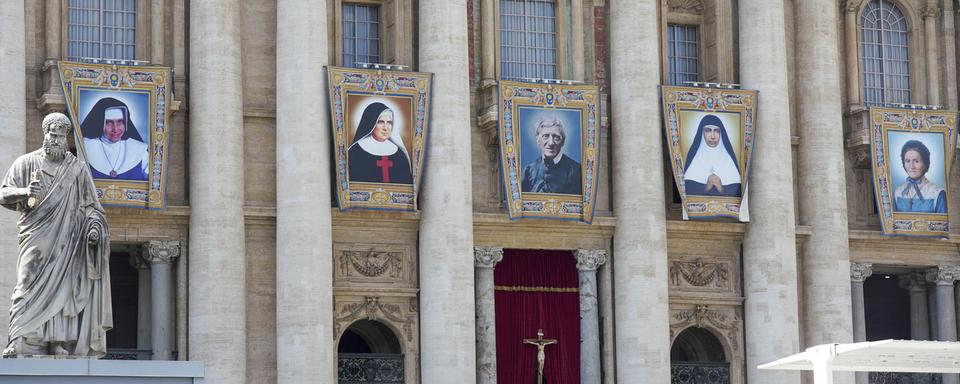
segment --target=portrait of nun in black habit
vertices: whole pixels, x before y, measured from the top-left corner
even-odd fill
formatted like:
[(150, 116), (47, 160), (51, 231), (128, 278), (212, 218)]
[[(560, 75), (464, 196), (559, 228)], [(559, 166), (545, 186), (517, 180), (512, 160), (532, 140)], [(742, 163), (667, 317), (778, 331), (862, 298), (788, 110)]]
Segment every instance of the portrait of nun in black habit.
[(696, 136), (687, 154), (684, 171), (684, 183), (687, 195), (729, 196), (736, 197), (741, 196), (741, 175), (736, 157), (724, 126), (720, 118), (715, 115), (706, 115), (700, 121)]
[(104, 97), (96, 103), (81, 123), (80, 128), (87, 157), (87, 161), (91, 167), (93, 179), (114, 179), (146, 181), (148, 176), (149, 154), (146, 144), (139, 133), (130, 115), (130, 111), (127, 105), (121, 101), (111, 97)]
[(381, 102), (374, 102), (365, 108), (357, 128), (353, 142), (348, 150), (349, 179), (353, 182), (366, 182), (412, 184), (412, 177), (409, 157), (403, 143), (399, 129), (394, 127), (394, 111)]

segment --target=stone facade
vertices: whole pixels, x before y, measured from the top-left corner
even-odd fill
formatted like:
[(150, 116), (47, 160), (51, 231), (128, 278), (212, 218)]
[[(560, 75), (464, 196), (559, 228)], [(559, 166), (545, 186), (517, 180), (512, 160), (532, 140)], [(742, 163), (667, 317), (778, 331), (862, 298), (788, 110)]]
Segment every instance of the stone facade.
[[(863, 306), (863, 274), (848, 275), (850, 263), (872, 264), (873, 276), (931, 273), (928, 287), (911, 278), (913, 332), (919, 338), (956, 339), (956, 317), (934, 315), (960, 296), (947, 291), (947, 272), (960, 264), (959, 231), (947, 240), (884, 237), (875, 211), (867, 150), (868, 136), (859, 51), (859, 19), (869, 0), (557, 0), (558, 77), (600, 85), (604, 105), (597, 215), (592, 225), (534, 219), (510, 221), (504, 211), (497, 143), (498, 0), (215, 1), (137, 0), (136, 59), (173, 67), (174, 98), (166, 211), (107, 208), (113, 244), (137, 248), (155, 241), (180, 241), (179, 256), (169, 261), (173, 297), (170, 340), (177, 359), (205, 359), (210, 384), (300, 382), (305, 377), (334, 377), (336, 347), (346, 329), (356, 320), (377, 320), (396, 334), (404, 354), (407, 382), (491, 382), (489, 347), (480, 340), (489, 324), (479, 306), (488, 304), (475, 249), (547, 249), (604, 251), (606, 262), (581, 271), (581, 283), (595, 288), (596, 307), (584, 313), (597, 317), (599, 381), (609, 384), (641, 376), (667, 382), (671, 342), (686, 329), (703, 328), (719, 340), (731, 368), (731, 382), (800, 383), (800, 374), (760, 372), (752, 367), (821, 342), (854, 340), (862, 330), (853, 311)], [(299, 143), (297, 138), (329, 130), (322, 93), (322, 65), (342, 65), (342, 6), (347, 2), (381, 6), (383, 61), (436, 73), (432, 156), (445, 160), (428, 162), (420, 212), (338, 211), (330, 201), (325, 137)], [(663, 161), (657, 85), (667, 81), (668, 24), (696, 25), (700, 38), (700, 79), (760, 89), (760, 138), (750, 189), (751, 223), (685, 222), (674, 198), (671, 170)], [(7, 161), (41, 144), (40, 122), (44, 113), (66, 110), (54, 62), (66, 57), (68, 0), (47, 0), (0, 6), (0, 158)], [(952, 1), (893, 0), (907, 19), (912, 102), (957, 108), (956, 10)], [(11, 215), (0, 212), (0, 292), (11, 292), (16, 244)], [(951, 194), (960, 194), (960, 170), (952, 169)], [(297, 345), (303, 332), (315, 332), (309, 343)], [(951, 217), (960, 228), (960, 209), (952, 208)]]

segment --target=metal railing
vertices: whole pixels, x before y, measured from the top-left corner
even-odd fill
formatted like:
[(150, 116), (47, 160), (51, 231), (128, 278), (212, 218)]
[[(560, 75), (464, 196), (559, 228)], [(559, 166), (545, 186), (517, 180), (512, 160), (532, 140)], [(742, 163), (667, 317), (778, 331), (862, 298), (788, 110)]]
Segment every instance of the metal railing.
[(869, 384), (942, 384), (942, 374), (926, 373), (911, 373), (889, 372), (869, 372)]
[(404, 367), (402, 354), (357, 354), (339, 353), (338, 358), (338, 384), (366, 384), (370, 383), (385, 384), (404, 384)]
[(730, 384), (730, 370), (729, 363), (723, 362), (719, 363), (713, 362), (673, 362), (671, 365), (671, 384)]
[(121, 348), (112, 348), (107, 350), (107, 354), (101, 359), (108, 360), (151, 360), (152, 356), (152, 350), (144, 350)]

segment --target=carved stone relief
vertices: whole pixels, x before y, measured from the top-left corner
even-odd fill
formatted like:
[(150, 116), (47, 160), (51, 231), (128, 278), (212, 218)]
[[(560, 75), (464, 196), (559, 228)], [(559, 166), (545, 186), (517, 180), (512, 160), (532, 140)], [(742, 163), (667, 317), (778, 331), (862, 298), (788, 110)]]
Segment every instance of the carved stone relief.
[(388, 245), (379, 245), (359, 244), (355, 246), (343, 246), (335, 245), (334, 250), (335, 273), (334, 278), (335, 286), (352, 285), (384, 285), (404, 287), (414, 287), (416, 266), (412, 253), (407, 247), (400, 247)]
[(709, 287), (726, 288), (730, 286), (730, 263), (726, 261), (715, 261), (705, 262), (701, 259), (697, 259), (692, 261), (672, 261), (669, 268), (670, 286), (679, 288), (688, 287), (705, 288)]
[(667, 0), (666, 3), (670, 12), (678, 12), (685, 13), (702, 14), (705, 8), (703, 2), (700, 0)]
[(337, 297), (335, 307), (334, 335), (335, 339), (351, 324), (358, 320), (373, 320), (391, 325), (400, 330), (401, 335), (397, 335), (412, 345), (417, 338), (417, 297), (389, 296), (357, 296), (355, 297)]
[(742, 319), (739, 313), (734, 308), (712, 309), (707, 304), (699, 304), (687, 309), (675, 309), (671, 311), (670, 326), (670, 334), (671, 340), (679, 334), (682, 330), (692, 326), (700, 328), (710, 328), (719, 332), (733, 351), (739, 351), (739, 341), (741, 337)]

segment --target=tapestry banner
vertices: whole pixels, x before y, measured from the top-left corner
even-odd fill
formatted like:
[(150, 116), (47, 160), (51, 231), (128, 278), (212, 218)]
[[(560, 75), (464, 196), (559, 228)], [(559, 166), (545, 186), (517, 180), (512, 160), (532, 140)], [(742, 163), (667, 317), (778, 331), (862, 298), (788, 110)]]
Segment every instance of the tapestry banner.
[(157, 210), (164, 209), (170, 138), (171, 71), (169, 67), (97, 64), (62, 61), (57, 64), (68, 111), (74, 126), (74, 135), (78, 157), (89, 165), (99, 199), (103, 205), (124, 206)]
[(751, 90), (662, 86), (662, 97), (664, 126), (671, 167), (680, 197), (684, 220), (724, 218), (748, 222), (749, 217), (746, 201), (750, 166), (757, 130), (754, 124), (756, 115), (757, 91)]
[(957, 111), (918, 110), (871, 107), (869, 111), (870, 117), (870, 146), (875, 196), (883, 232), (888, 235), (935, 237), (948, 238), (950, 229), (948, 210), (949, 194), (948, 188), (950, 171), (957, 138)]
[(600, 118), (599, 90), (596, 86), (581, 85), (538, 84), (501, 80), (499, 91), (499, 137), (502, 174), (510, 219), (529, 217), (576, 220), (592, 223), (599, 178)]
[(417, 193), (420, 187), (429, 130), (432, 74), (428, 73), (333, 67), (327, 67), (326, 72), (335, 160), (336, 194), (340, 210), (363, 209), (413, 211), (417, 210)]

